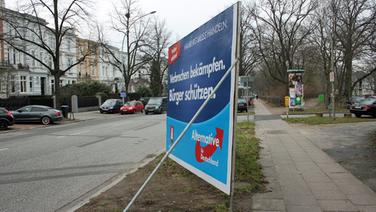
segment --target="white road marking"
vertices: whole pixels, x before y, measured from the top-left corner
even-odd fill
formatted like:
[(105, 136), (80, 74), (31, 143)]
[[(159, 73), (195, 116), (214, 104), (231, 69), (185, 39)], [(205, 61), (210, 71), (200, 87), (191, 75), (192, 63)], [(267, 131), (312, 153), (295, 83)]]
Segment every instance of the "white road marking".
[(1, 150), (0, 148), (0, 152), (3, 151), (5, 151), (9, 149), (10, 148), (2, 148)]

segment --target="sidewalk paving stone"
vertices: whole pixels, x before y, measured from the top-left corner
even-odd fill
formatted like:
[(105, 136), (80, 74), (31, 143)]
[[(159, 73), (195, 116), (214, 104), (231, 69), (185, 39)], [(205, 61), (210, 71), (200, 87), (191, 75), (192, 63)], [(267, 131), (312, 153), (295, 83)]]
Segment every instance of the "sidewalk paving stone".
[(255, 101), (255, 106), (256, 136), (261, 139), (261, 145), (260, 160), (266, 180), (270, 183), (266, 186), (268, 192), (257, 194), (252, 198), (253, 207), (253, 211), (284, 211), (293, 212), (297, 211), (301, 212), (320, 211), (326, 212), (333, 211), (376, 211), (376, 196), (374, 192), (320, 149), (311, 142), (310, 138), (305, 135), (300, 134), (285, 122), (279, 119), (275, 119), (260, 101)]

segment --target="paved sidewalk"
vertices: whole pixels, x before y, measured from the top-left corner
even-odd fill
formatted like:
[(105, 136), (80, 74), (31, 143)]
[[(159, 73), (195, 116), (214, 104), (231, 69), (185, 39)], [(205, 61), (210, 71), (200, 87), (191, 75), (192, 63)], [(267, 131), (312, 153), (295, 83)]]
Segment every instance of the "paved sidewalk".
[[(84, 112), (74, 113), (74, 118), (79, 121), (84, 121), (98, 119), (102, 120), (103, 119), (110, 119), (123, 117), (123, 118), (127, 116), (133, 115), (135, 114), (123, 115), (118, 114), (120, 113), (108, 114), (106, 113), (102, 114), (97, 110), (93, 111), (88, 111)], [(72, 119), (71, 112), (68, 116), (69, 119)]]
[(319, 211), (328, 212), (353, 212), (357, 211), (366, 212), (376, 212), (376, 194), (359, 180), (337, 163), (325, 153), (317, 147), (306, 137), (277, 117), (272, 115), (260, 101), (255, 101), (256, 136), (261, 139), (261, 144), (263, 148), (261, 152), (260, 159), (266, 179), (269, 183), (267, 187), (268, 192), (257, 194), (252, 198), (253, 203), (252, 207), (252, 211), (264, 211), (315, 212)]

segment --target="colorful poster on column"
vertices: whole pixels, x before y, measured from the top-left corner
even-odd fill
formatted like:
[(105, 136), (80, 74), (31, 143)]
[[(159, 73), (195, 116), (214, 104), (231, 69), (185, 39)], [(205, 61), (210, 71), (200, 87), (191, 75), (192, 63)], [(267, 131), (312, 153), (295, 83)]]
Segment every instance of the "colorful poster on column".
[[(237, 53), (239, 9), (239, 2), (216, 16), (206, 23), (173, 45), (169, 48), (168, 99), (166, 149), (168, 150), (204, 102), (213, 92), (215, 87), (230, 67), (234, 64)], [(172, 152), (170, 157), (184, 167), (221, 190), (230, 195), (232, 154), (234, 126), (234, 109), (236, 82), (236, 68), (233, 68), (223, 83), (214, 94), (207, 105), (196, 119)]]
[(303, 109), (304, 103), (304, 87), (303, 80), (304, 70), (302, 69), (290, 69), (286, 72), (288, 72), (289, 86), (289, 91), (290, 101), (289, 108), (292, 109)]

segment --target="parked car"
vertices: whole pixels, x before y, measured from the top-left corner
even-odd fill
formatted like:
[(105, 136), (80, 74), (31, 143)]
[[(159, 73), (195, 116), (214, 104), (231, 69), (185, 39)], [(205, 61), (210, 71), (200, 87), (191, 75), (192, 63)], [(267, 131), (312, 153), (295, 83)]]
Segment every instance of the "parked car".
[(144, 110), (146, 115), (150, 113), (157, 113), (161, 114), (165, 111), (167, 110), (167, 98), (165, 97), (151, 97), (146, 105)]
[(14, 117), (12, 113), (6, 109), (2, 107), (0, 107), (0, 129), (8, 129), (8, 126), (12, 126), (14, 123)]
[(130, 113), (143, 112), (144, 108), (144, 104), (143, 106), (142, 102), (138, 101), (129, 101), (127, 102), (120, 108), (120, 112), (121, 114)]
[(365, 97), (363, 96), (352, 96), (346, 103), (347, 105), (347, 109), (350, 109), (352, 105), (357, 104), (355, 103), (360, 103), (361, 101), (365, 99)]
[(53, 108), (47, 106), (39, 105), (29, 105), (12, 112), (16, 123), (27, 122), (41, 122), (43, 125), (47, 125), (55, 122), (60, 121), (63, 119), (62, 112)]
[(355, 114), (356, 117), (360, 117), (363, 115), (370, 115), (374, 117), (376, 117), (376, 98), (367, 98), (357, 103), (355, 103), (355, 104), (351, 106), (350, 111), (351, 113)]
[(248, 111), (247, 102), (245, 99), (239, 98), (238, 100), (237, 107), (237, 111), (239, 112), (243, 112), (243, 111), (247, 112)]
[(99, 109), (100, 113), (116, 113), (120, 112), (120, 109), (123, 105), (123, 101), (120, 99), (107, 99), (100, 107)]
[(150, 98), (151, 97), (141, 97), (140, 100), (144, 106), (147, 104)]

